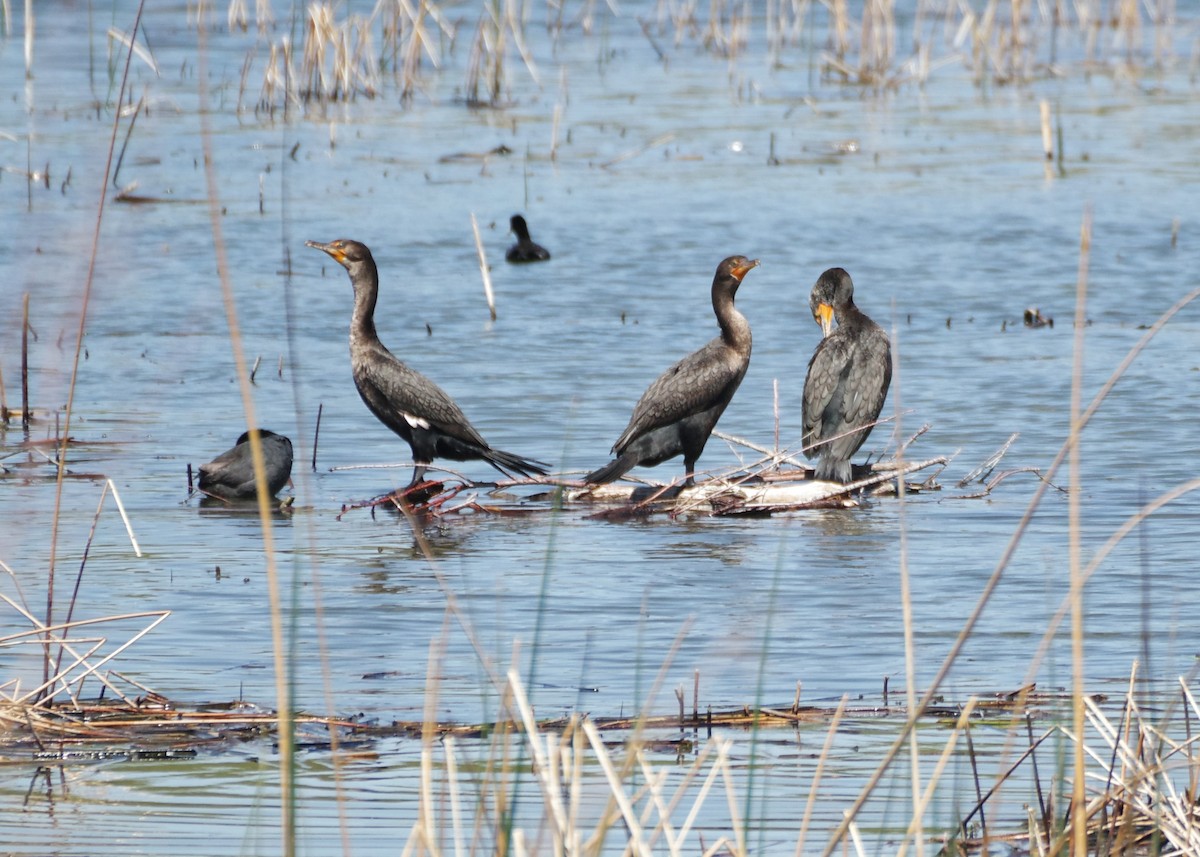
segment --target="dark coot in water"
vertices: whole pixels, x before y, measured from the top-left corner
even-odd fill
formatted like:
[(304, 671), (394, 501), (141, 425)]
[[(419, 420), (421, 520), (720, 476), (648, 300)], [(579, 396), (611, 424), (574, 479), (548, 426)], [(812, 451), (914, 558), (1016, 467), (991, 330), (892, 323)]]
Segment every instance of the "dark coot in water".
[[(256, 484), (249, 432), (243, 432), (234, 446), (208, 463), (200, 465), (198, 484), (202, 491), (223, 499), (251, 499), (256, 497)], [(288, 438), (265, 429), (259, 429), (266, 476), (268, 495), (275, 496), (289, 480), (293, 461), (292, 443)]]
[(749, 323), (735, 307), (735, 295), (745, 275), (760, 263), (742, 256), (732, 256), (719, 263), (711, 289), (712, 306), (720, 327), (720, 335), (667, 370), (643, 394), (634, 409), (629, 423), (612, 448), (617, 459), (585, 476), (586, 483), (601, 484), (618, 479), (636, 465), (653, 466), (681, 454), (684, 458), (685, 486), (693, 485), (695, 464), (718, 420), (735, 393), (747, 371), (751, 355), (752, 339)]
[(551, 256), (549, 251), (532, 240), (525, 220), (522, 215), (516, 214), (511, 217), (510, 222), (511, 232), (517, 236), (517, 242), (508, 249), (506, 255), (506, 261), (513, 263), (522, 263), (549, 260)]
[(845, 483), (852, 481), (851, 459), (867, 439), (882, 409), (893, 372), (888, 334), (854, 305), (852, 277), (842, 268), (834, 268), (823, 272), (811, 290), (810, 306), (813, 316), (822, 329), (823, 337), (810, 360), (802, 401), (803, 447), (807, 458), (817, 458), (816, 479)]
[(410, 444), (415, 467), (410, 487), (419, 483), (435, 457), (460, 461), (483, 459), (504, 474), (515, 473), (527, 476), (547, 474), (545, 463), (492, 448), (471, 424), (456, 403), (436, 384), (395, 357), (379, 340), (373, 320), (379, 285), (377, 268), (369, 249), (362, 243), (347, 239), (339, 239), (327, 244), (306, 240), (306, 245), (325, 252), (347, 270), (354, 290), (354, 306), (350, 329), (350, 352), (353, 379), (363, 401), (377, 419)]

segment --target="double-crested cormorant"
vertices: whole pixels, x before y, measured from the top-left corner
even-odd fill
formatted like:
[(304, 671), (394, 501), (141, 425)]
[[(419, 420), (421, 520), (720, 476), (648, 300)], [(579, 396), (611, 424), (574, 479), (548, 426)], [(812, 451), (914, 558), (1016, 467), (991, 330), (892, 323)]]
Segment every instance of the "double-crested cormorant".
[(514, 214), (510, 220), (511, 232), (517, 236), (517, 242), (508, 249), (506, 255), (506, 261), (513, 263), (522, 263), (549, 260), (551, 256), (549, 251), (532, 240), (525, 220), (521, 214)]
[(853, 284), (850, 276), (843, 268), (831, 268), (820, 275), (811, 292), (810, 307), (814, 318), (822, 328), (823, 336), (810, 361), (803, 394), (802, 415), (804, 452), (808, 458), (819, 457), (815, 475), (817, 479), (847, 483), (852, 480), (851, 459), (868, 437), (884, 403), (891, 379), (892, 365), (889, 338), (883, 329), (857, 308), (853, 300)]
[(645, 392), (635, 407), (629, 423), (613, 447), (616, 459), (584, 477), (587, 483), (602, 484), (615, 480), (637, 465), (653, 466), (683, 453), (687, 487), (694, 483), (694, 468), (716, 423), (742, 381), (749, 364), (752, 342), (750, 324), (735, 307), (734, 298), (744, 276), (760, 262), (741, 256), (732, 256), (721, 262), (716, 271), (711, 290), (712, 303), (722, 334), (699, 350), (682, 359), (659, 377)]
[(470, 423), (456, 403), (434, 383), (396, 358), (379, 340), (373, 320), (379, 285), (377, 268), (369, 249), (358, 241), (339, 239), (327, 244), (307, 240), (305, 245), (324, 251), (348, 271), (354, 290), (354, 306), (350, 330), (350, 351), (353, 380), (365, 404), (381, 422), (409, 443), (415, 465), (413, 477), (408, 487), (418, 484), (435, 457), (461, 461), (483, 459), (508, 476), (512, 471), (523, 475), (546, 474), (546, 464), (492, 448)]
[[(211, 495), (225, 499), (245, 499), (256, 497), (256, 484), (249, 432), (244, 432), (238, 439), (234, 447), (224, 452), (208, 463), (200, 465), (198, 484), (201, 490)], [(265, 429), (259, 431), (269, 496), (273, 496), (289, 481), (293, 460), (292, 443), (288, 438)]]

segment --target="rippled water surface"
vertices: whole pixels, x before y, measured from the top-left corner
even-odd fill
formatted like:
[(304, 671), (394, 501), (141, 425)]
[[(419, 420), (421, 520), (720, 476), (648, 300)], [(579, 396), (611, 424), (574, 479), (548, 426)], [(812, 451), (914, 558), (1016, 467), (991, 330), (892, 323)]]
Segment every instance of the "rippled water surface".
[[(628, 714), (642, 705), (668, 662), (655, 710), (672, 711), (671, 688), (700, 676), (702, 704), (720, 707), (804, 699), (878, 698), (885, 678), (904, 684), (903, 561), (909, 572), (917, 684), (926, 687), (973, 609), (1039, 483), (1032, 472), (1014, 474), (983, 499), (955, 483), (1018, 432), (999, 469), (1047, 468), (1068, 434), (1081, 222), (1092, 216), (1082, 380), (1085, 405), (1156, 319), (1200, 282), (1195, 216), (1200, 142), (1197, 88), (1184, 60), (1158, 69), (1072, 63), (1027, 85), (975, 84), (962, 58), (938, 68), (926, 82), (880, 91), (823, 80), (808, 49), (797, 46), (772, 65), (758, 21), (745, 51), (733, 60), (662, 32), (663, 63), (638, 24), (639, 3), (595, 9), (595, 27), (548, 36), (536, 15), (528, 30), (538, 81), (512, 52), (503, 109), (469, 109), (460, 98), (476, 8), (449, 3), (459, 39), (409, 104), (387, 85), (379, 98), (256, 114), (269, 37), (210, 31), (202, 58), (184, 6), (147, 8), (144, 29), (159, 72), (135, 57), (129, 91), (143, 109), (118, 127), (119, 184), (153, 201), (105, 203), (70, 422), (72, 442), (56, 527), (54, 467), (23, 443), (53, 438), (64, 416), (123, 53), (108, 76), (106, 27), (129, 28), (133, 10), (116, 7), (45, 9), (27, 81), (19, 32), (0, 41), (0, 189), (6, 238), (0, 245), (0, 363), (8, 407), (19, 407), (22, 296), (29, 294), (31, 399), (37, 418), (27, 437), (16, 422), (1, 432), (0, 559), (11, 570), (0, 590), (43, 616), (51, 558), (56, 572), (54, 618), (63, 619), (107, 477), (117, 488), (143, 555), (137, 558), (110, 496), (99, 515), (79, 587), (75, 618), (164, 610), (171, 615), (110, 665), (166, 697), (191, 703), (243, 698), (271, 708), (276, 690), (262, 529), (256, 515), (189, 501), (185, 472), (229, 446), (246, 426), (208, 205), (203, 145), (211, 145), (222, 241), (246, 360), (262, 359), (251, 391), (258, 422), (296, 441), (295, 511), (272, 519), (297, 707), (381, 720), (421, 718), (431, 643), (445, 643), (436, 713), (443, 719), (477, 723), (496, 711), (486, 673), (519, 661), (539, 716)], [(736, 252), (762, 259), (737, 296), (756, 338), (751, 368), (719, 429), (766, 447), (774, 444), (776, 383), (781, 444), (797, 447), (804, 368), (819, 336), (806, 304), (818, 273), (837, 264), (853, 273), (858, 305), (892, 332), (897, 369), (888, 406), (904, 439), (928, 423), (910, 456), (951, 456), (937, 492), (758, 519), (686, 518), (611, 523), (530, 501), (531, 514), (454, 516), (423, 531), (431, 561), (403, 518), (342, 508), (407, 482), (409, 470), (355, 467), (406, 462), (409, 449), (365, 410), (350, 380), (346, 338), (353, 295), (344, 271), (302, 242), (352, 236), (372, 246), (382, 277), (377, 324), (385, 344), (452, 394), (490, 443), (577, 474), (603, 463), (639, 394), (662, 369), (715, 334), (707, 291), (717, 262)], [(109, 762), (37, 775), (22, 765), (0, 790), (7, 852), (34, 853), (270, 852), (278, 845), (274, 750), (268, 742), (179, 762)], [(1190, 305), (1154, 338), (1085, 429), (1079, 466), (1084, 560), (1143, 504), (1193, 476), (1200, 449), (1200, 308)], [(1197, 499), (1185, 494), (1113, 553), (1087, 585), (1086, 678), (1098, 692), (1119, 689), (1137, 658), (1166, 683), (1192, 667), (1200, 621), (1195, 589)], [(948, 696), (1070, 682), (1069, 638), (1037, 651), (1068, 586), (1067, 494), (1049, 492), (942, 690)], [(394, 853), (413, 824), (419, 744), (390, 738), (346, 771), (350, 841), (356, 853)], [(793, 847), (807, 779), (779, 773), (804, 767), (823, 739), (823, 726), (737, 747), (738, 758), (770, 760), (770, 795), (751, 814), (762, 852)], [(316, 750), (300, 759), (302, 833), (311, 854), (341, 852), (331, 760)], [(542, 266), (504, 265), (508, 216), (520, 210), (555, 258)], [(33, 647), (0, 647), (0, 681), (36, 682), (41, 664)], [(1048, 99), (1063, 142), (1062, 171), (1043, 163), (1038, 100)], [(489, 320), (469, 217), (479, 219), (499, 317)], [(713, 438), (700, 464), (715, 471), (758, 454)], [(856, 791), (846, 784), (820, 807), (818, 825), (828, 831)], [(1178, 40), (1195, 38), (1196, 10), (1179, 3)], [(1023, 327), (1027, 307), (1054, 318), (1053, 328)], [(866, 727), (862, 745), (881, 748), (895, 733)], [(677, 460), (640, 474), (670, 480), (682, 469)], [(0, 635), (29, 627), (5, 607)], [(871, 826), (905, 825), (885, 803)], [(895, 448), (885, 425), (863, 451)], [(485, 464), (453, 465), (473, 479), (493, 478)], [(323, 411), (315, 470), (310, 466), (318, 407)], [(112, 626), (119, 643), (141, 624)], [(448, 622), (448, 595), (463, 619)]]

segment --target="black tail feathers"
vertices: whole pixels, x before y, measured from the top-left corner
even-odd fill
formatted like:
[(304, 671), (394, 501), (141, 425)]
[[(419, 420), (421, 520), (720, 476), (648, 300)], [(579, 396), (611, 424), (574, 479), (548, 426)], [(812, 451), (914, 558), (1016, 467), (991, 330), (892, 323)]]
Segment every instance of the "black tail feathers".
[(525, 458), (514, 454), (494, 449), (488, 449), (484, 455), (485, 459), (497, 469), (509, 475), (516, 473), (526, 477), (532, 477), (536, 475), (544, 476), (548, 474), (549, 464), (537, 460)]
[(638, 464), (638, 456), (627, 453), (618, 457), (612, 461), (587, 475), (583, 480), (589, 484), (606, 484), (618, 479)]

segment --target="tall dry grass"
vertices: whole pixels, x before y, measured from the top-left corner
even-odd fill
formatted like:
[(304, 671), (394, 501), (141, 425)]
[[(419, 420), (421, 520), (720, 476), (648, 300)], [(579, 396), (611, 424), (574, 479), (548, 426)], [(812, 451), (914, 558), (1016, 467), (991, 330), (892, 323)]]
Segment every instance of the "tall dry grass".
[[(582, 3), (571, 16), (568, 2), (546, 0), (544, 15), (534, 15), (536, 4), (519, 0), (482, 0), (473, 19), (463, 16), (461, 7), (429, 0), (379, 0), (366, 15), (327, 0), (303, 6), (302, 19), (289, 27), (261, 0), (254, 15), (254, 44), (247, 49), (246, 64), (261, 80), (258, 110), (270, 113), (296, 103), (316, 109), (333, 102), (393, 95), (405, 103), (421, 93), (437, 99), (441, 77), (451, 76), (456, 96), (469, 106), (502, 107), (515, 100), (509, 89), (520, 78), (541, 89), (536, 54), (552, 55), (561, 39), (588, 37), (598, 15), (608, 16), (610, 27), (640, 27), (661, 60), (669, 64), (671, 51), (700, 49), (727, 60), (731, 66), (765, 59), (780, 74), (791, 68), (815, 68), (827, 81), (880, 89), (922, 84), (947, 66), (965, 66), (979, 85), (1024, 83), (1065, 73), (1071, 67), (1135, 72), (1188, 58), (1182, 55), (1173, 5), (1167, 0), (1149, 4), (1120, 0), (1109, 6), (1090, 0), (1068, 4), (1014, 0), (990, 0), (982, 5), (965, 2), (898, 4), (893, 0), (826, 0), (768, 0), (764, 6), (743, 0), (658, 0), (649, 16), (612, 4)], [(225, 18), (231, 36), (251, 30), (245, 0), (231, 0)], [(209, 24), (211, 15), (202, 4), (191, 16), (196, 25)]]

